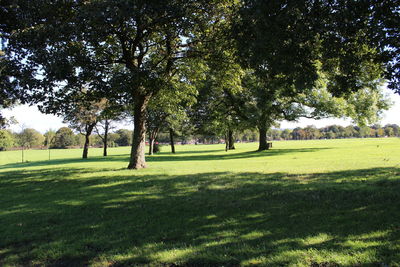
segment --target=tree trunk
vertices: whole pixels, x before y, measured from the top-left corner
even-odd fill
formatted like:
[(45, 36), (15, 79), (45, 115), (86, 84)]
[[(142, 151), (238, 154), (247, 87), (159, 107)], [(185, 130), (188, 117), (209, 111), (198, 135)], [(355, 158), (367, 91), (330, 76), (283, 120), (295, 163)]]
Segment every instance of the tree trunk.
[(109, 124), (108, 120), (105, 120), (104, 134), (104, 138), (103, 143), (104, 141), (103, 148), (103, 156), (107, 156), (108, 139), (108, 136)]
[(153, 155), (154, 153), (154, 147), (155, 139), (150, 136), (152, 135), (149, 135), (149, 155)]
[(90, 142), (89, 138), (92, 132), (95, 125), (96, 124), (91, 124), (87, 126), (87, 129), (85, 135), (85, 141), (84, 145), (82, 158), (85, 159), (89, 158), (88, 157), (88, 153), (89, 143)]
[(174, 137), (174, 133), (172, 128), (170, 128), (169, 131), (170, 138), (171, 152), (174, 153), (175, 153)]
[(228, 149), (230, 150), (234, 150), (235, 148), (234, 143), (233, 132), (230, 128), (228, 131), (228, 146), (229, 144)]
[(224, 137), (225, 141), (225, 151), (228, 151), (229, 147), (229, 138), (227, 133), (226, 132)]
[(146, 114), (145, 114), (148, 103), (150, 96), (137, 96), (135, 100), (134, 115), (134, 129), (133, 133), (131, 151), (130, 158), (130, 162), (127, 169), (137, 169), (146, 168), (145, 153), (145, 145), (146, 123)]
[(267, 142), (267, 136), (266, 138), (267, 128), (265, 126), (261, 126), (260, 128), (259, 126), (259, 146), (258, 151), (268, 150), (267, 149), (269, 148)]

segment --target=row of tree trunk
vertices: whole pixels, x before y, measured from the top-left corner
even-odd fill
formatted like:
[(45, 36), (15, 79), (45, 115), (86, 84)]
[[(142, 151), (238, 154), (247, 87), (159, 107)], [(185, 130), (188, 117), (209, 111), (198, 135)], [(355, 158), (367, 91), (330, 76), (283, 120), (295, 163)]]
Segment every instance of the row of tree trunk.
[[(259, 146), (258, 151), (268, 150), (270, 147), (267, 141), (267, 131), (266, 127), (259, 127)], [(86, 126), (85, 141), (83, 150), (83, 154), (82, 158), (85, 159), (88, 157), (89, 138), (93, 131), (95, 124), (91, 124)], [(234, 138), (234, 133), (232, 129), (229, 129), (225, 137), (225, 145), (226, 143), (225, 149), (226, 151), (235, 149)], [(104, 130), (104, 136), (99, 135), (103, 142), (103, 156), (107, 156), (108, 140), (109, 122), (110, 121), (106, 120)], [(159, 129), (156, 130), (149, 133), (149, 155), (152, 155), (156, 152), (154, 148)], [(173, 153), (175, 153), (174, 132), (172, 128), (170, 128), (169, 131), (171, 151)], [(141, 164), (142, 168), (146, 167), (146, 164)], [(145, 143), (145, 141), (140, 140), (140, 143)]]
[[(134, 110), (134, 128), (132, 142), (129, 166), (128, 164), (128, 169), (138, 169), (147, 167), (145, 160), (145, 148), (146, 126), (146, 118), (145, 113), (150, 97), (142, 97), (137, 100)], [(259, 146), (259, 151), (270, 149), (269, 148), (266, 135), (267, 131), (266, 123), (263, 123), (259, 128), (260, 137)], [(85, 136), (85, 143), (83, 153), (83, 159), (87, 158), (88, 154), (89, 138), (96, 124), (94, 123), (87, 126)], [(229, 129), (226, 136), (226, 150), (230, 150), (235, 149), (232, 129)], [(154, 151), (154, 143), (158, 133), (158, 130), (152, 132), (149, 141), (150, 147), (149, 154), (152, 155)], [(173, 130), (170, 128), (171, 152), (175, 154), (175, 150), (173, 136)], [(107, 133), (104, 137), (104, 147), (103, 156), (107, 155)]]

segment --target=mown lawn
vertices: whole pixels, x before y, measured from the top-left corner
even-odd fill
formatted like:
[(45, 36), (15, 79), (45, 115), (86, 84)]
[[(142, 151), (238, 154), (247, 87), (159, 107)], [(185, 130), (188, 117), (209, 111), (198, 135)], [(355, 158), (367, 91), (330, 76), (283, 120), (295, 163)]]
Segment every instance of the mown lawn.
[(255, 265), (278, 266), (400, 266), (400, 138), (378, 139), (326, 140), (274, 142), (272, 151), (254, 152), (258, 144), (238, 144), (235, 151), (225, 152), (223, 145), (178, 146), (176, 155), (170, 154), (165, 146), (162, 153), (148, 158), (149, 168), (137, 171), (126, 170), (129, 148), (110, 148), (110, 157), (102, 158), (100, 149), (91, 149), (88, 160), (79, 159), (81, 150), (53, 150), (48, 161), (48, 151), (25, 151), (26, 163), (16, 163), (21, 157), (20, 151), (0, 152), (0, 266), (124, 266), (139, 265), (162, 266), (240, 266)]

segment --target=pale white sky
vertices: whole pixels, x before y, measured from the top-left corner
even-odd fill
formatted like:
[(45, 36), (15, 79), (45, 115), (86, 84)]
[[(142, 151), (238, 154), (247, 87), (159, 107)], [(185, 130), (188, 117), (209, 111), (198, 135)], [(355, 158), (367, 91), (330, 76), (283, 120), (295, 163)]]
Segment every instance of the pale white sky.
[[(42, 114), (37, 108), (36, 106), (20, 105), (11, 109), (3, 110), (2, 113), (7, 117), (14, 116), (18, 122), (18, 124), (12, 126), (11, 130), (18, 132), (23, 128), (33, 128), (43, 133), (50, 129), (56, 130), (63, 126), (67, 126), (67, 124), (62, 123), (62, 118), (51, 115)], [(318, 128), (334, 124), (346, 126), (351, 124), (351, 119), (328, 119), (316, 120), (303, 118), (296, 122), (291, 122), (283, 121), (280, 126), (280, 128), (287, 128), (304, 127), (308, 125), (314, 125)], [(391, 90), (385, 89), (385, 94), (386, 92), (394, 103), (391, 109), (385, 112), (380, 123), (382, 125), (393, 123), (400, 125), (400, 95), (394, 93)], [(133, 129), (133, 123), (125, 122), (127, 123), (121, 123), (117, 126), (118, 128)]]

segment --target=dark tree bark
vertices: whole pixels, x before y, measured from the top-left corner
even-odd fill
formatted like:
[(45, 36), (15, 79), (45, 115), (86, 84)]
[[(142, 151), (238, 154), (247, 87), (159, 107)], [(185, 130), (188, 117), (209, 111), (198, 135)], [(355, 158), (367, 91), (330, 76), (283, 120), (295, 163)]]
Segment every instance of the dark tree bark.
[(267, 137), (266, 135), (267, 131), (267, 127), (263, 126), (260, 126), (259, 129), (259, 146), (258, 151), (261, 151), (269, 149), (267, 142)]
[(104, 134), (103, 145), (103, 156), (107, 156), (108, 140), (109, 123), (109, 121), (107, 120), (105, 120)]
[(146, 110), (150, 96), (146, 96), (138, 95), (135, 100), (134, 115), (134, 128), (132, 142), (130, 158), (130, 162), (127, 169), (139, 169), (147, 167), (145, 159), (145, 146), (146, 124)]
[(233, 150), (235, 149), (234, 142), (233, 132), (230, 128), (228, 131), (228, 150)]
[(174, 132), (172, 128), (169, 129), (170, 140), (171, 152), (174, 153), (175, 153), (174, 137)]
[(91, 124), (87, 125), (85, 136), (85, 141), (84, 145), (82, 158), (85, 159), (87, 159), (88, 155), (89, 141), (90, 141), (89, 138), (96, 124), (94, 123), (95, 124)]
[(225, 141), (225, 151), (228, 151), (229, 147), (229, 138), (227, 132), (224, 137)]
[(158, 126), (154, 128), (150, 131), (149, 129), (149, 155), (153, 155), (155, 152), (155, 142), (158, 135), (159, 130)]

